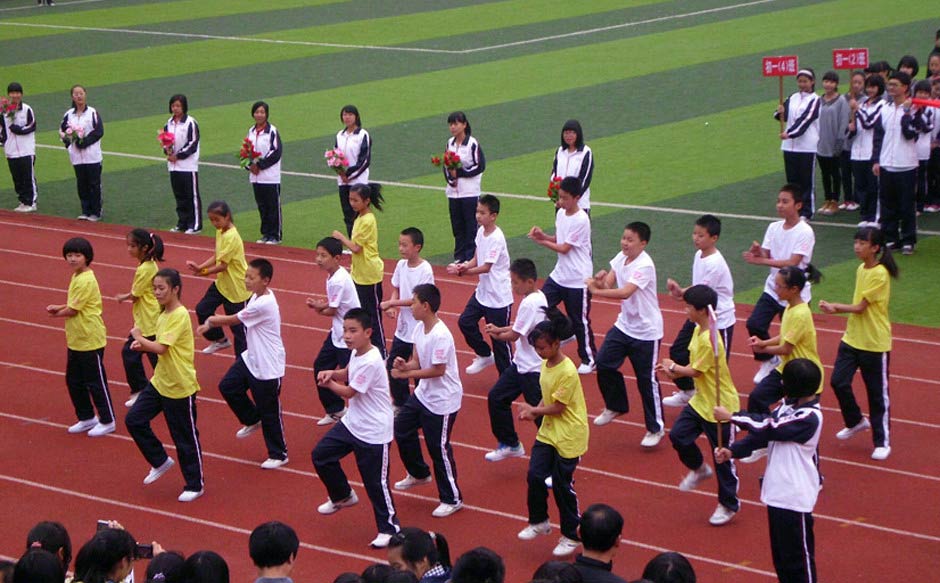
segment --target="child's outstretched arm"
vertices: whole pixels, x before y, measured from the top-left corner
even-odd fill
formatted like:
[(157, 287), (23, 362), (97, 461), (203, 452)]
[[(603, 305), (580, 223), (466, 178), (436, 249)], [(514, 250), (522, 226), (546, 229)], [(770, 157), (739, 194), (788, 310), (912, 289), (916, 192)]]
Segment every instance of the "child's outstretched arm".
[(551, 405), (545, 405), (543, 401), (534, 407), (523, 402), (520, 406), (520, 411), (517, 417), (521, 420), (534, 420), (539, 417), (547, 415), (561, 415), (567, 407), (564, 403), (557, 401)]
[(168, 346), (155, 341), (149, 340), (143, 336), (141, 330), (136, 327), (131, 329), (130, 334), (134, 339), (130, 347), (133, 350), (141, 352), (148, 352), (160, 355), (165, 354), (168, 350)]
[(212, 275), (225, 271), (227, 268), (227, 263), (222, 261), (217, 261), (214, 255), (201, 263), (197, 263), (189, 260), (185, 263), (193, 274), (205, 276)]
[(362, 253), (362, 246), (356, 243), (340, 231), (335, 229), (332, 233), (332, 237), (338, 240), (354, 254)]
[(317, 376), (317, 385), (321, 387), (327, 388), (342, 398), (347, 399), (354, 397), (358, 391), (343, 383), (348, 382), (348, 368), (345, 369), (329, 370), (321, 371)]
[(78, 311), (65, 305), (49, 305), (45, 308), (48, 314), (53, 317), (66, 317), (66, 318), (74, 316), (78, 314)]
[(820, 310), (827, 314), (846, 313), (860, 314), (866, 310), (869, 304), (867, 299), (863, 298), (858, 304), (846, 304), (829, 302), (825, 300), (820, 300), (819, 305)]

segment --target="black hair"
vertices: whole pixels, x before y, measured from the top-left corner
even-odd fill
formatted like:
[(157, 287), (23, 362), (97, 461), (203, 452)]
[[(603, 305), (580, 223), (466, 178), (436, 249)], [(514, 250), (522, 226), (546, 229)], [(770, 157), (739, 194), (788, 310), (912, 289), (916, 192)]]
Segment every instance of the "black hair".
[[(79, 84), (74, 84), (70, 89), (69, 93), (71, 98), (71, 96), (75, 89), (80, 88), (86, 93), (86, 108), (87, 106), (87, 90), (83, 85)], [(73, 109), (77, 108), (77, 105), (73, 99), (71, 102), (72, 103), (72, 107)]]
[(585, 550), (604, 552), (614, 547), (617, 543), (622, 533), (624, 522), (622, 515), (614, 508), (606, 504), (592, 504), (581, 516), (579, 524), (579, 533)]
[(266, 116), (266, 121), (269, 116), (269, 104), (262, 100), (259, 100), (252, 104), (251, 111), (252, 117), (258, 108), (263, 108)]
[(885, 235), (879, 228), (868, 226), (859, 228), (856, 232), (854, 239), (868, 242), (879, 247), (879, 263), (885, 267), (891, 277), (896, 278), (899, 276), (899, 269), (895, 261), (891, 250), (886, 244)]
[(182, 570), (182, 579), (187, 583), (229, 583), (229, 568), (223, 557), (213, 551), (204, 550), (196, 552), (185, 560)]
[(576, 177), (570, 176), (562, 179), (562, 180), (559, 186), (560, 190), (563, 190), (576, 199), (583, 194), (581, 182)]
[(27, 549), (38, 547), (57, 555), (61, 554), (60, 558), (64, 569), (68, 570), (72, 557), (72, 544), (66, 528), (61, 523), (54, 521), (41, 521), (32, 528), (27, 535), (26, 544)]
[(86, 239), (82, 237), (75, 237), (66, 241), (63, 246), (62, 253), (64, 259), (69, 253), (77, 253), (83, 255), (86, 261), (86, 265), (90, 266), (94, 257), (94, 252), (91, 243)]
[(808, 76), (812, 82), (812, 86), (815, 90), (815, 82), (816, 78), (814, 69), (810, 67), (801, 67), (799, 71), (796, 76), (798, 78), (801, 76)]
[(333, 579), (333, 583), (364, 583), (363, 578), (359, 574), (352, 572), (345, 572), (338, 575)]
[(248, 543), (250, 557), (257, 568), (275, 567), (284, 564), (296, 557), (299, 549), (299, 538), (293, 528), (286, 524), (276, 521), (270, 521), (260, 525), (251, 532)]
[(505, 565), (501, 556), (495, 552), (485, 547), (477, 547), (462, 554), (455, 563), (451, 576), (451, 583), (503, 583), (505, 578)]
[(216, 200), (209, 204), (207, 208), (207, 214), (215, 214), (232, 219), (232, 212), (228, 203), (222, 200)]
[(419, 580), (415, 574), (410, 571), (404, 570), (400, 571), (393, 571), (385, 578), (384, 583), (418, 583)]
[(575, 567), (572, 563), (558, 560), (550, 560), (541, 564), (532, 575), (533, 580), (546, 581), (553, 583), (583, 583), (584, 579), (580, 572)]
[(333, 237), (326, 237), (317, 242), (316, 247), (323, 247), (331, 256), (336, 257), (342, 255), (343, 246), (339, 240)]
[(895, 80), (899, 82), (903, 85), (909, 87), (911, 84), (911, 76), (906, 73), (899, 71), (894, 71), (889, 74), (888, 80)]
[(162, 268), (154, 275), (154, 279), (160, 277), (167, 280), (171, 288), (179, 288), (178, 297), (182, 298), (182, 282), (180, 274), (176, 269), (170, 268)]
[(365, 568), (361, 575), (363, 583), (385, 583), (387, 576), (394, 571), (392, 567), (385, 563), (376, 563)]
[(584, 145), (584, 140), (582, 127), (579, 121), (575, 119), (571, 119), (566, 121), (561, 131), (561, 136), (560, 140), (561, 148), (565, 149), (569, 148), (564, 139), (564, 131), (574, 131), (576, 134), (576, 148), (581, 149)]
[(419, 302), (428, 304), (431, 310), (435, 313), (439, 310), (441, 302), (441, 297), (440, 290), (433, 284), (428, 283), (426, 284), (419, 284), (412, 289), (413, 296), (417, 298)]
[(362, 124), (359, 109), (354, 105), (351, 104), (343, 106), (340, 112), (340, 120), (342, 123), (342, 115), (345, 113), (350, 113), (354, 114), (356, 119), (355, 124), (357, 128), (361, 128)]
[(805, 270), (797, 266), (786, 266), (780, 269), (777, 274), (783, 278), (784, 283), (787, 288), (796, 288), (803, 290), (807, 281), (814, 283), (818, 283), (822, 276), (821, 272), (811, 264), (808, 264)]
[(885, 83), (883, 78), (879, 75), (871, 75), (866, 78), (865, 85), (866, 87), (875, 86), (878, 90), (878, 96), (883, 95), (885, 91)]
[(16, 82), (12, 82), (8, 84), (7, 93), (15, 92), (24, 93), (23, 87), (20, 83)]
[(536, 264), (531, 259), (525, 258), (519, 258), (512, 262), (509, 268), (510, 273), (514, 274), (524, 280), (534, 280), (538, 278)]
[(423, 247), (424, 243), (424, 236), (422, 231), (416, 227), (409, 227), (402, 230), (400, 234), (404, 236), (408, 236), (411, 240), (413, 245), (419, 245)]
[(852, 70), (850, 75), (850, 79), (856, 77), (856, 76), (860, 76), (864, 79), (866, 75), (864, 71), (859, 69), (855, 69), (857, 70)]
[(785, 183), (779, 190), (779, 192), (784, 192), (789, 193), (795, 204), (802, 206), (802, 188), (798, 185), (794, 183)]
[(573, 326), (569, 318), (556, 307), (545, 307), (541, 309), (545, 312), (546, 319), (538, 323), (527, 336), (527, 341), (533, 347), (539, 339), (544, 339), (550, 343), (563, 340), (573, 335)]
[(647, 223), (639, 221), (635, 221), (627, 224), (624, 230), (630, 230), (637, 234), (641, 241), (649, 243), (651, 236), (651, 229)]
[(823, 81), (833, 81), (838, 85), (840, 79), (838, 73), (831, 70), (826, 72), (823, 76)]
[(401, 558), (410, 565), (415, 565), (425, 558), (432, 567), (439, 564), (445, 568), (450, 568), (451, 564), (449, 546), (445, 537), (438, 533), (430, 533), (415, 527), (405, 527), (391, 537), (388, 548), (400, 548)]
[(249, 262), (247, 266), (257, 269), (261, 277), (265, 279), (271, 280), (273, 276), (273, 265), (267, 259), (261, 258), (256, 258)]
[(43, 549), (29, 549), (17, 562), (13, 570), (12, 579), (5, 579), (14, 583), (62, 583), (65, 578), (65, 571), (58, 557)]
[(160, 262), (164, 261), (164, 245), (161, 237), (142, 228), (136, 228), (128, 233), (127, 238), (135, 244), (139, 248), (145, 248), (147, 250), (143, 258), (144, 261), (152, 260)]
[(900, 71), (901, 67), (905, 67), (910, 68), (912, 72), (909, 77), (913, 78), (916, 77), (919, 71), (919, 64), (917, 58), (912, 55), (904, 55), (900, 59), (896, 69)]
[(362, 308), (351, 308), (343, 315), (343, 320), (353, 320), (360, 324), (364, 330), (367, 329), (371, 329), (373, 325), (372, 318), (368, 311)]
[(701, 310), (710, 306), (714, 309), (717, 309), (718, 296), (716, 291), (707, 285), (702, 284), (699, 284), (688, 287), (684, 292), (682, 297), (685, 303), (690, 305), (697, 310)]
[(500, 203), (499, 199), (495, 196), (490, 194), (485, 194), (480, 196), (478, 200), (478, 204), (485, 206), (491, 214), (498, 214), (500, 211)]
[(382, 211), (383, 209), (384, 198), (381, 192), (382, 188), (380, 184), (376, 183), (369, 183), (367, 184), (356, 184), (350, 187), (350, 193), (356, 192), (364, 201), (369, 201), (376, 210)]
[(679, 553), (673, 552), (665, 552), (657, 555), (647, 563), (642, 574), (643, 578), (658, 583), (696, 583), (696, 577), (692, 566), (686, 557)]
[(128, 531), (121, 529), (108, 528), (96, 532), (94, 536), (82, 546), (77, 555), (75, 567), (75, 580), (84, 583), (105, 583), (110, 580), (109, 576), (119, 563), (125, 559), (131, 560), (135, 559), (136, 543), (134, 538)]
[(457, 122), (466, 124), (465, 130), (465, 134), (468, 136), (472, 135), (471, 127), (466, 115), (463, 111), (457, 111), (450, 113), (447, 119), (448, 124)]
[(704, 214), (695, 221), (695, 225), (704, 228), (710, 236), (720, 237), (721, 231), (721, 223), (720, 219), (711, 214)]
[(912, 90), (915, 94), (919, 91), (927, 92), (929, 94), (931, 91), (931, 82), (927, 80), (920, 80), (914, 84), (913, 90)]
[(787, 362), (783, 369), (782, 376), (783, 392), (789, 399), (798, 399), (814, 395), (817, 391), (822, 380), (822, 372), (817, 364), (807, 358), (797, 358)]
[(7, 583), (12, 582), (16, 563), (12, 561), (4, 559), (0, 559), (0, 581)]
[(153, 557), (148, 564), (145, 575), (146, 583), (182, 583), (182, 569), (185, 562), (185, 558), (183, 554), (177, 551), (165, 551)]
[(171, 115), (172, 113), (172, 107), (173, 103), (179, 101), (181, 104), (184, 116), (188, 114), (188, 101), (187, 97), (183, 94), (175, 94), (170, 97), (168, 105), (168, 110)]

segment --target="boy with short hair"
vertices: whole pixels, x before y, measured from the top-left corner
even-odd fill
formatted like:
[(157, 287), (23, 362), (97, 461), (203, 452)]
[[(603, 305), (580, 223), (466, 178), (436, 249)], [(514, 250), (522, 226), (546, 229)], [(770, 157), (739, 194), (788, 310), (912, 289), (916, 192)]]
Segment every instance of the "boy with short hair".
[(502, 372), (496, 383), (490, 390), (487, 397), (491, 429), (498, 442), (497, 448), (485, 454), (485, 459), (494, 462), (513, 457), (525, 456), (525, 450), (514, 428), (512, 403), (521, 393), (527, 403), (534, 406), (541, 401), (541, 390), (539, 382), (542, 360), (528, 342), (527, 336), (537, 324), (545, 319), (545, 310), (548, 304), (544, 293), (537, 288), (537, 270), (533, 260), (522, 258), (514, 261), (509, 267), (513, 292), (523, 297), (514, 323), (510, 326), (499, 327), (488, 323), (484, 330), (494, 339), (515, 343), (515, 353), (513, 363)]
[(4, 149), (19, 202), (18, 206), (13, 211), (27, 213), (36, 211), (38, 191), (34, 172), (35, 166), (35, 141), (36, 121), (32, 108), (22, 101), (23, 87), (19, 82), (11, 82), (7, 89), (12, 112), (3, 112), (0, 128), (0, 144)]
[(372, 505), (378, 533), (370, 545), (374, 548), (385, 548), (392, 537), (400, 528), (388, 483), (389, 473), (389, 447), (393, 437), (393, 415), (386, 371), (380, 351), (371, 342), (372, 323), (370, 315), (361, 308), (352, 308), (344, 316), (344, 338), (352, 353), (347, 367), (336, 370), (323, 370), (317, 374), (317, 383), (335, 393), (338, 397), (349, 401), (348, 411), (319, 441), (312, 453), (312, 460), (318, 474), (327, 489), (330, 498), (318, 508), (318, 512), (325, 515), (332, 514), (345, 507), (358, 503), (358, 497), (349, 484), (339, 461), (351, 452), (354, 454), (364, 485)]
[[(316, 248), (316, 264), (329, 274), (326, 283), (327, 299), (306, 298), (306, 305), (321, 315), (332, 318), (332, 326), (314, 362), (314, 374), (317, 379), (320, 372), (344, 368), (349, 364), (350, 351), (345, 342), (343, 330), (343, 318), (350, 309), (360, 307), (358, 295), (354, 284), (348, 271), (339, 264), (343, 247), (340, 241), (332, 237), (325, 237), (318, 242)], [(318, 396), (326, 414), (317, 423), (318, 427), (336, 423), (345, 413), (343, 399), (330, 390), (318, 384)]]
[(608, 332), (597, 357), (597, 379), (606, 407), (594, 421), (594, 425), (603, 426), (629, 410), (624, 379), (619, 369), (628, 356), (637, 377), (637, 386), (643, 405), (646, 433), (640, 445), (649, 448), (656, 446), (665, 434), (659, 384), (654, 371), (663, 332), (663, 321), (658, 302), (655, 264), (645, 250), (651, 235), (650, 227), (644, 222), (633, 222), (626, 225), (621, 240), (621, 251), (610, 261), (611, 271), (600, 270), (594, 278), (586, 281), (589, 290), (594, 296), (620, 300), (621, 309), (615, 324)]
[(402, 231), (399, 238), (399, 251), (402, 259), (398, 261), (391, 279), (393, 290), (390, 298), (380, 303), (380, 308), (390, 318), (398, 317), (392, 346), (386, 361), (393, 404), (396, 413), (409, 397), (409, 384), (407, 380), (391, 378), (391, 370), (395, 359), (399, 356), (406, 360), (411, 358), (413, 350), (412, 339), (416, 323), (410, 307), (412, 300), (412, 291), (415, 286), (424, 283), (434, 283), (434, 275), (430, 264), (420, 256), (424, 241), (423, 233), (415, 227), (409, 227)]
[[(718, 329), (726, 349), (726, 359), (730, 357), (731, 345), (735, 320), (735, 311), (733, 281), (730, 270), (723, 256), (716, 246), (721, 232), (721, 221), (710, 213), (696, 219), (692, 237), (696, 252), (694, 256), (692, 270), (692, 285), (707, 285), (717, 293), (718, 299), (716, 311)], [(668, 351), (671, 359), (680, 365), (688, 365), (690, 361), (689, 347), (696, 324), (687, 318)], [(669, 397), (663, 398), (663, 405), (673, 407), (683, 407), (693, 396), (695, 390), (691, 377), (677, 377), (674, 381), (679, 390)], [(679, 301), (683, 301), (683, 295), (688, 288), (684, 288), (670, 277), (667, 281), (667, 289), (672, 296)]]
[(289, 525), (276, 521), (272, 521), (260, 525), (253, 530), (249, 538), (249, 554), (258, 571), (258, 577), (254, 583), (293, 583), (289, 576), (293, 569), (299, 549), (299, 539), (295, 531)]
[(482, 318), (486, 323), (501, 327), (508, 326), (513, 300), (509, 272), (510, 261), (506, 240), (502, 231), (496, 224), (500, 208), (500, 200), (492, 195), (484, 195), (479, 198), (475, 214), (479, 225), (475, 241), (476, 249), (474, 258), (462, 263), (454, 263), (448, 266), (448, 273), (459, 276), (479, 274), (479, 283), (457, 322), (467, 343), (476, 355), (473, 361), (464, 371), (469, 375), (477, 374), (495, 362), (499, 375), (512, 364), (509, 344), (493, 337), (491, 349), (480, 332), (479, 322)]
[[(247, 350), (236, 356), (236, 360), (219, 383), (219, 390), (231, 409), (243, 426), (236, 433), (236, 438), (245, 438), (261, 428), (269, 457), (261, 465), (261, 469), (274, 469), (285, 465), (288, 461), (279, 397), (286, 365), (286, 357), (281, 335), (281, 319), (276, 296), (268, 287), (273, 276), (273, 266), (268, 260), (260, 258), (251, 260), (246, 271), (246, 288), (253, 293), (242, 310), (232, 315), (212, 315), (196, 330), (200, 335), (212, 327), (245, 325)], [(254, 400), (248, 397), (249, 389)]]
[(591, 227), (590, 216), (578, 205), (582, 194), (580, 181), (575, 177), (565, 177), (560, 184), (555, 222), (555, 235), (547, 235), (539, 226), (533, 226), (528, 235), (534, 242), (557, 253), (555, 268), (543, 284), (542, 290), (551, 308), (562, 302), (574, 328), (581, 364), (578, 369), (579, 374), (589, 374), (594, 371), (596, 350), (590, 319), (591, 295), (585, 283), (593, 274)]

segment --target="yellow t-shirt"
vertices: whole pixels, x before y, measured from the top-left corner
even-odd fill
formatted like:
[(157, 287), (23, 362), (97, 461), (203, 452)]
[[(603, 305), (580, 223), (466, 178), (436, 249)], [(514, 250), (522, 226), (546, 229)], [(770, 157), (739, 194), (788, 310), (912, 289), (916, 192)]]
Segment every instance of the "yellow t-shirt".
[(785, 311), (781, 320), (780, 337), (780, 345), (787, 343), (793, 345), (793, 349), (789, 355), (781, 355), (781, 364), (775, 369), (781, 373), (788, 362), (797, 358), (804, 358), (810, 360), (819, 366), (821, 374), (821, 380), (816, 394), (822, 393), (824, 385), (824, 370), (820, 359), (818, 355), (817, 346), (816, 332), (809, 305), (804, 302), (794, 306), (788, 306)]
[(81, 351), (87, 351), (98, 350), (106, 345), (106, 330), (102, 317), (102, 300), (99, 286), (93, 271), (89, 269), (84, 272), (73, 274), (68, 290), (67, 301), (67, 306), (79, 313), (66, 319), (65, 327), (67, 346), (70, 350)]
[(219, 292), (229, 301), (233, 303), (244, 302), (251, 296), (245, 285), (245, 276), (247, 268), (243, 242), (236, 228), (233, 224), (227, 231), (217, 230), (215, 242), (215, 256), (217, 265), (223, 262), (227, 264), (227, 269), (216, 274), (216, 286)]
[(160, 355), (151, 382), (155, 389), (164, 397), (178, 399), (187, 397), (199, 391), (194, 364), (194, 340), (192, 324), (189, 313), (183, 305), (170, 312), (162, 312), (157, 319), (156, 342), (168, 347), (167, 351)]
[(547, 415), (543, 417), (541, 426), (537, 433), (536, 440), (554, 447), (560, 456), (567, 459), (579, 457), (587, 451), (589, 436), (589, 428), (585, 400), (581, 383), (577, 370), (570, 359), (566, 357), (563, 361), (554, 367), (549, 367), (543, 360), (540, 376), (540, 385), (542, 393), (542, 401), (544, 405), (551, 405), (557, 402), (567, 405), (561, 415)]
[(134, 298), (132, 310), (134, 325), (139, 328), (144, 336), (153, 336), (156, 331), (156, 320), (162, 310), (153, 293), (153, 279), (159, 269), (156, 261), (148, 260), (139, 264), (135, 272), (131, 289), (131, 293)]
[[(696, 326), (692, 339), (689, 345), (690, 357), (690, 366), (702, 374), (693, 379), (696, 391), (689, 404), (701, 417), (712, 423), (716, 423), (713, 413), (713, 408), (717, 405), (716, 394), (716, 383), (715, 358), (711, 343), (709, 330)], [(719, 353), (718, 357), (720, 386), (720, 405), (730, 411), (735, 412), (740, 409), (739, 397), (728, 368), (723, 340), (718, 334)]]
[(361, 252), (352, 254), (351, 267), (351, 276), (355, 284), (364, 285), (370, 285), (382, 282), (384, 265), (378, 251), (378, 235), (376, 218), (374, 213), (370, 212), (359, 216), (355, 219), (351, 236), (351, 241), (362, 247)]
[(861, 263), (856, 272), (856, 282), (853, 298), (853, 304), (859, 304), (864, 298), (868, 303), (866, 310), (859, 314), (849, 314), (845, 334), (841, 340), (856, 349), (874, 352), (887, 352), (892, 349), (891, 326), (888, 315), (888, 307), (891, 289), (890, 276), (886, 268), (880, 264), (868, 269)]

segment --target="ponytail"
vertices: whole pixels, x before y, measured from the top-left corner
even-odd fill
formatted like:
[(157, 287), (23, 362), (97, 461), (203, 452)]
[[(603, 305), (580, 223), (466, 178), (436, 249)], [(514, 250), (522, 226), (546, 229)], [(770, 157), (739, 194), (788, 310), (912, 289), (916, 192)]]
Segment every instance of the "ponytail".
[(146, 261), (152, 260), (159, 262), (164, 261), (164, 245), (161, 237), (144, 229), (138, 228), (134, 228), (128, 235), (128, 239), (134, 242), (138, 247), (148, 249), (141, 260)]
[(382, 188), (381, 184), (375, 183), (370, 183), (366, 184), (358, 184), (354, 185), (350, 188), (350, 192), (356, 192), (364, 201), (368, 201), (377, 210), (382, 211), (383, 209), (384, 198), (381, 192)]
[(529, 334), (527, 340), (530, 345), (534, 346), (537, 341), (541, 339), (545, 339), (549, 342), (560, 341), (573, 336), (573, 327), (569, 318), (556, 307), (547, 307), (543, 309), (547, 319), (537, 324)]

